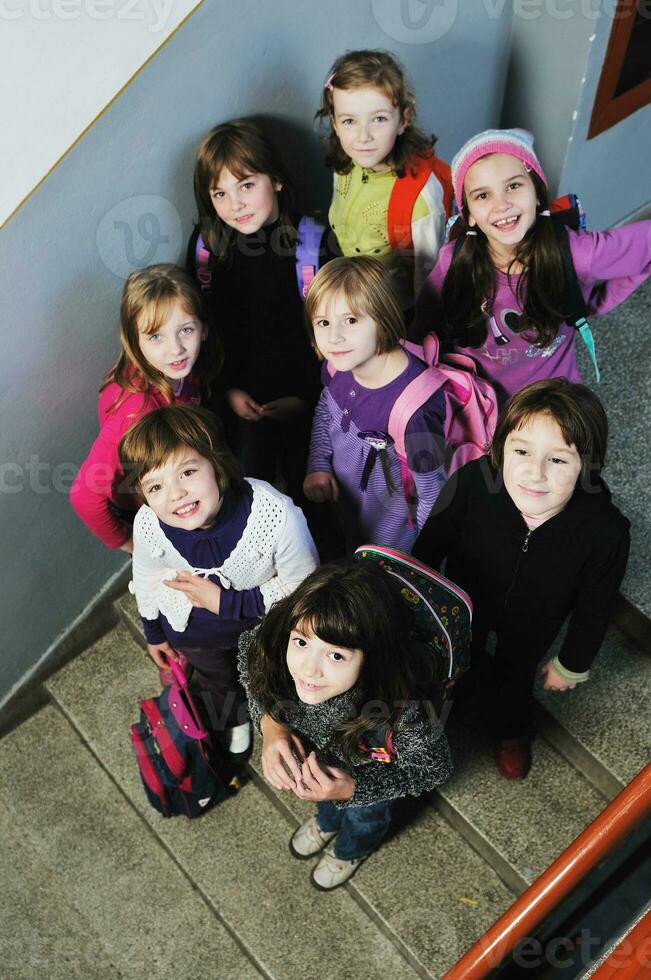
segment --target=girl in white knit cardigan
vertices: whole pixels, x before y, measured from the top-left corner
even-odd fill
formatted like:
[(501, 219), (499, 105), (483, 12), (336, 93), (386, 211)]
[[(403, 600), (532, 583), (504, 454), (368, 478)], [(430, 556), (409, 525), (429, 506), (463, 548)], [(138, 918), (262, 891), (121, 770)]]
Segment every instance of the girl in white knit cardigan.
[(120, 457), (125, 474), (145, 502), (134, 521), (133, 588), (152, 660), (162, 669), (182, 654), (193, 667), (212, 729), (226, 732), (226, 745), (231, 753), (238, 756), (249, 748), (250, 734), (246, 701), (237, 677), (236, 654), (240, 633), (257, 622), (276, 600), (289, 594), (318, 564), (316, 550), (300, 508), (264, 480), (242, 479), (237, 463), (224, 442), (217, 419), (208, 410), (174, 404), (149, 413), (127, 432), (120, 443)]

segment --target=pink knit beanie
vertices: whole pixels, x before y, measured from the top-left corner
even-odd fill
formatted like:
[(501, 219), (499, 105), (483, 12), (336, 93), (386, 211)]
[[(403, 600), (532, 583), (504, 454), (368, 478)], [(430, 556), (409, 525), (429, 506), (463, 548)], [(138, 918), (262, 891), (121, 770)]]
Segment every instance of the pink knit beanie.
[(533, 135), (522, 129), (507, 129), (503, 130), (491, 129), (482, 132), (470, 139), (458, 152), (454, 157), (451, 164), (452, 178), (456, 202), (460, 211), (462, 210), (464, 181), (468, 169), (480, 158), (493, 153), (504, 153), (509, 154), (522, 161), (528, 169), (533, 170), (547, 187), (547, 182), (540, 163), (533, 149)]

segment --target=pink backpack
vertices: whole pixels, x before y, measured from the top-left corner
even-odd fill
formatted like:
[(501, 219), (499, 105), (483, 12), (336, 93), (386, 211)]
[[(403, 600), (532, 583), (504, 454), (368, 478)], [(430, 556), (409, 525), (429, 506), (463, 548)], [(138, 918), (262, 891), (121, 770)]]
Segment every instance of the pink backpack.
[[(444, 438), (446, 446), (445, 466), (448, 477), (464, 464), (487, 454), (494, 433), (498, 414), (497, 398), (493, 388), (487, 381), (477, 378), (475, 361), (468, 356), (452, 352), (439, 359), (439, 341), (435, 334), (427, 334), (422, 347), (407, 341), (402, 342), (405, 349), (425, 363), (428, 367), (404, 389), (394, 404), (388, 420), (389, 434), (394, 441), (394, 448), (400, 461), (403, 491), (410, 513), (409, 523), (415, 526), (414, 512), (417, 498), (414, 480), (408, 465), (405, 439), (408, 422), (418, 410), (434, 393), (443, 388), (445, 403)], [(331, 377), (337, 372), (329, 361), (326, 368)]]
[(496, 393), (487, 381), (477, 378), (475, 362), (470, 357), (452, 352), (439, 359), (439, 340), (434, 334), (427, 334), (422, 347), (405, 341), (404, 348), (427, 364), (427, 368), (405, 388), (394, 404), (388, 422), (389, 433), (394, 440), (397, 454), (406, 466), (405, 436), (408, 423), (417, 410), (437, 391), (443, 386), (446, 412), (444, 426), (444, 435), (446, 446), (446, 469), (449, 476), (466, 463), (486, 454), (495, 430), (498, 411)]

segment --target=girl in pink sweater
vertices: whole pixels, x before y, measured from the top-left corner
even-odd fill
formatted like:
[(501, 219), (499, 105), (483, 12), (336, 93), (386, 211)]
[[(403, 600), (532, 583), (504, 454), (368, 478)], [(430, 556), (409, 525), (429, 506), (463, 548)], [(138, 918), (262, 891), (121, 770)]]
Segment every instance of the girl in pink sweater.
[(105, 545), (132, 553), (132, 522), (138, 506), (135, 496), (129, 492), (119, 460), (118, 445), (125, 432), (151, 410), (173, 403), (199, 403), (201, 388), (207, 389), (211, 379), (221, 366), (221, 352), (216, 338), (209, 334), (201, 295), (192, 279), (180, 268), (167, 264), (160, 264), (132, 272), (125, 285), (120, 312), (120, 337), (122, 350), (115, 365), (105, 377), (100, 391), (98, 408), (100, 431), (70, 490), (70, 501), (78, 516)]

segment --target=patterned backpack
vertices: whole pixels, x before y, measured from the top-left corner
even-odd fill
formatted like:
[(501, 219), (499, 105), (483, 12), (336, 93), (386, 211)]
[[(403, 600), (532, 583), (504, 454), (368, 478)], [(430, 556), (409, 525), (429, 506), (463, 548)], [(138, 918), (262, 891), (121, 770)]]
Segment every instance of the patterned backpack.
[(433, 701), (438, 714), (445, 702), (449, 700), (455, 683), (470, 665), (472, 602), (466, 593), (446, 578), (414, 558), (395, 549), (373, 545), (362, 545), (355, 550), (355, 558), (375, 561), (389, 575), (399, 583), (402, 596), (410, 613), (413, 637), (430, 648), (434, 659), (435, 694)]

